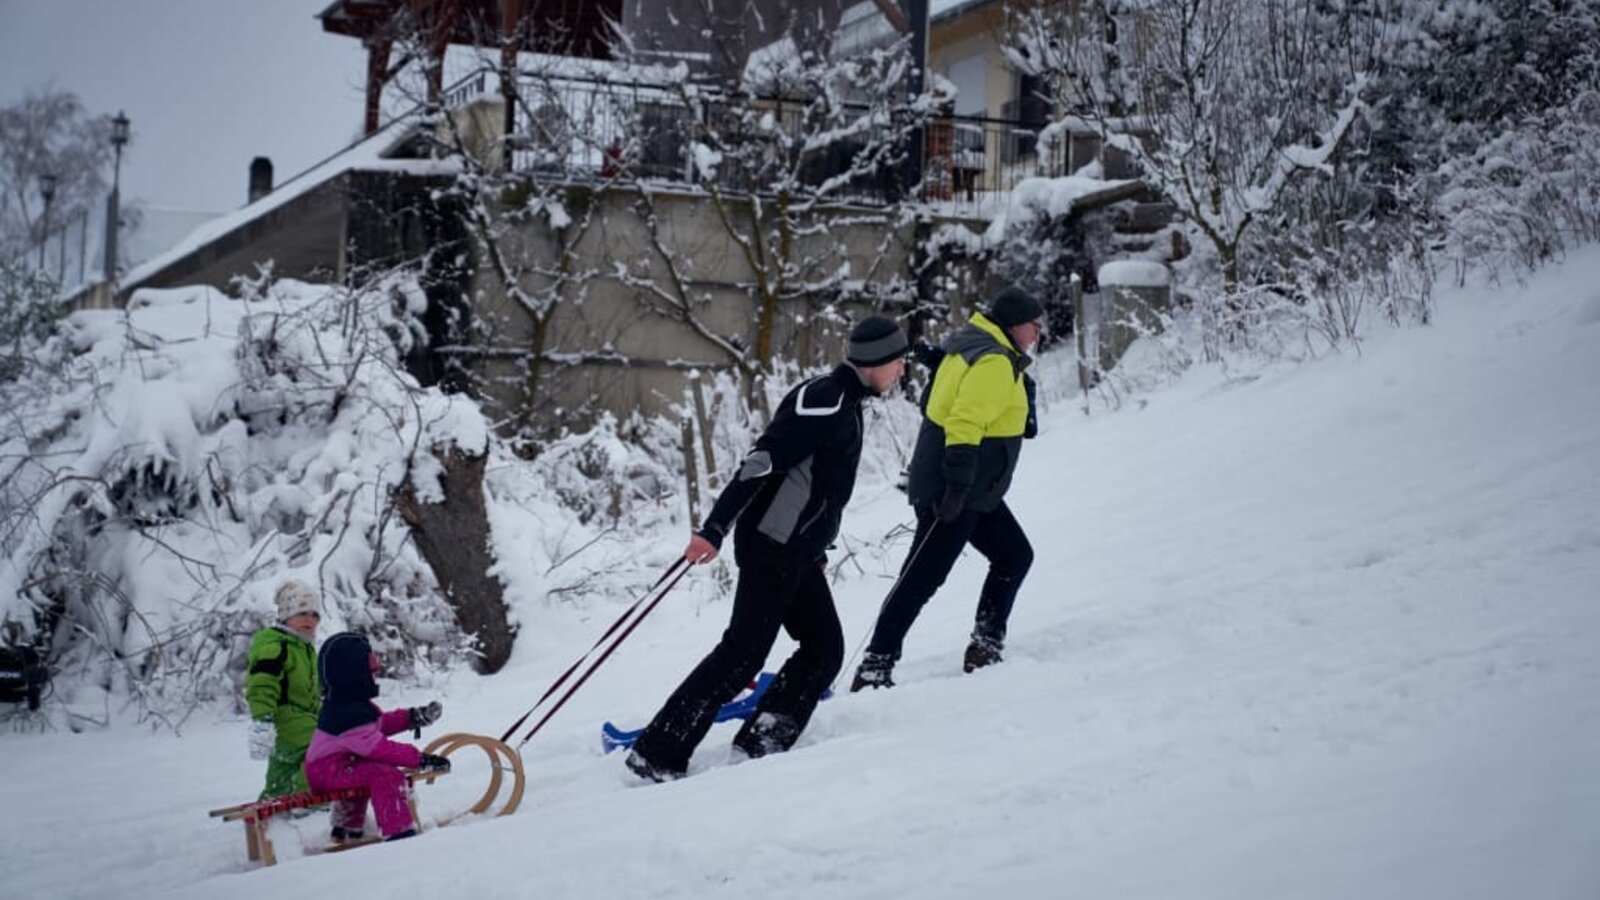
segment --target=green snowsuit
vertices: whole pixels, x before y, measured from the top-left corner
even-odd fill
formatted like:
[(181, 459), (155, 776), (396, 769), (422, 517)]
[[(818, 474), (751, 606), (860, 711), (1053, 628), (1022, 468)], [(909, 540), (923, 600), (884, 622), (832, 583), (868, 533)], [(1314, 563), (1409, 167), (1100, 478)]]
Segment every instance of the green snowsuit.
[(321, 703), (321, 693), (316, 665), (316, 651), (311, 643), (283, 626), (259, 629), (251, 639), (245, 683), (245, 695), (252, 719), (273, 721), (277, 739), (270, 757), (262, 799), (308, 790), (304, 770), (304, 758), (315, 730)]

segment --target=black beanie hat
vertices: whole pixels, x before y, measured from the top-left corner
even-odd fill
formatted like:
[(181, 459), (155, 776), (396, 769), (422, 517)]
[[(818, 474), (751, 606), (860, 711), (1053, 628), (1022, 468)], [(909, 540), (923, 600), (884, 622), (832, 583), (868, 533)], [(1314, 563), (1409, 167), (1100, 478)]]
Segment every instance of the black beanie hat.
[(847, 360), (858, 367), (870, 367), (884, 364), (905, 355), (910, 343), (903, 329), (892, 320), (881, 316), (871, 316), (854, 325), (850, 333)]
[(1021, 288), (1011, 286), (1000, 291), (990, 302), (988, 318), (997, 325), (1007, 328), (1033, 321), (1043, 316), (1044, 311), (1039, 301)]

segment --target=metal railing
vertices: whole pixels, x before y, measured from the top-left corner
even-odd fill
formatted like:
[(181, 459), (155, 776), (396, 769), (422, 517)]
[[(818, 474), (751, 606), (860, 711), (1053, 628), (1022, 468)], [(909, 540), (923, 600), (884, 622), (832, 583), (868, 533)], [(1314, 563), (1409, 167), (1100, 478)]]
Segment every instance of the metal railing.
[[(600, 181), (620, 175), (695, 186), (708, 169), (715, 170), (715, 182), (721, 190), (762, 193), (791, 182), (821, 190), (832, 200), (880, 207), (907, 198), (901, 171), (861, 164), (873, 139), (840, 138), (808, 148), (804, 103), (779, 98), (721, 99), (701, 90), (691, 107), (676, 87), (657, 83), (542, 77), (519, 80), (517, 132), (506, 139), (511, 171), (545, 174), (573, 181)], [(1010, 120), (975, 116), (947, 116), (929, 120), (923, 128), (924, 174), (912, 197), (954, 215), (985, 215), (1000, 205), (1022, 179), (1066, 173), (1066, 148), (1059, 144), (1049, 154), (1038, 153), (1038, 128)], [(714, 131), (725, 146), (744, 140), (771, 142), (775, 131), (787, 134), (791, 159), (724, 159), (712, 167), (695, 158), (697, 137)], [(499, 83), (480, 74), (447, 93), (447, 108), (457, 109), (479, 98), (499, 97)], [(739, 128), (765, 130), (741, 137)]]
[(1004, 201), (1022, 180), (1035, 177), (1054, 177), (1067, 173), (1066, 147), (1059, 142), (1047, 152), (1039, 152), (1039, 129), (1015, 121), (973, 116), (955, 116), (931, 120), (925, 130), (925, 158), (921, 195), (924, 202), (950, 204), (959, 212), (987, 213)]
[(50, 230), (12, 261), (15, 265), (46, 276), (62, 296), (72, 295), (86, 285), (101, 280), (103, 272), (104, 214), (84, 210), (71, 213), (62, 222), (52, 222)]

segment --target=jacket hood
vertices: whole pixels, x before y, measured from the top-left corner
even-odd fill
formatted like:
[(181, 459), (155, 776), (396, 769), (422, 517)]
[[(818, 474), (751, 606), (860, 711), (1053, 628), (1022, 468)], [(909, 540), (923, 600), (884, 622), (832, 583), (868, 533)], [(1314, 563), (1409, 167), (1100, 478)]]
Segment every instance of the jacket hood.
[(331, 734), (337, 734), (378, 719), (379, 712), (372, 700), (380, 693), (374, 677), (373, 653), (365, 636), (352, 632), (342, 632), (331, 637), (322, 646), (318, 655), (318, 670), (324, 693), (323, 705), (318, 720), (318, 728)]
[(1016, 348), (1006, 331), (981, 313), (974, 313), (966, 325), (949, 336), (942, 344), (942, 349), (948, 354), (958, 354), (964, 357), (969, 365), (985, 354), (997, 352), (1006, 354), (1019, 374), (1031, 364), (1031, 359)]

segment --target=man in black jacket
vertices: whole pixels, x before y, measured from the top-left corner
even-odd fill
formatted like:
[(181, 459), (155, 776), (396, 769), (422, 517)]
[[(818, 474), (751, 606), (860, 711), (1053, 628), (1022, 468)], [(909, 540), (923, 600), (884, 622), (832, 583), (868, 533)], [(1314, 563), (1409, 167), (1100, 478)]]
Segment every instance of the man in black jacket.
[(892, 320), (870, 316), (851, 330), (847, 360), (829, 374), (808, 380), (791, 390), (688, 546), (684, 556), (696, 565), (712, 561), (736, 519), (735, 559), (740, 571), (730, 623), (716, 646), (669, 697), (636, 742), (625, 763), (638, 776), (658, 782), (684, 776), (695, 748), (708, 732), (720, 705), (734, 698), (760, 670), (781, 626), (799, 643), (734, 739), (734, 745), (752, 758), (789, 749), (805, 727), (821, 695), (842, 667), (844, 651), (842, 630), (824, 572), (825, 551), (838, 534), (843, 510), (852, 493), (862, 446), (862, 400), (888, 392), (904, 374), (908, 337)]
[(911, 552), (882, 607), (863, 660), (852, 681), (851, 690), (892, 686), (892, 669), (901, 652), (903, 640), (924, 605), (940, 587), (963, 550), (969, 544), (987, 558), (991, 566), (980, 593), (974, 629), (962, 663), (966, 672), (999, 662), (1014, 598), (1033, 561), (1032, 545), (1004, 501), (1025, 438), (1031, 438), (1037, 430), (1032, 383), (1025, 371), (1045, 325), (1042, 305), (1032, 296), (1014, 286), (997, 294), (986, 311), (973, 314), (968, 324), (943, 342), (944, 353), (924, 401), (924, 417), (910, 467), (908, 494), (918, 519)]

